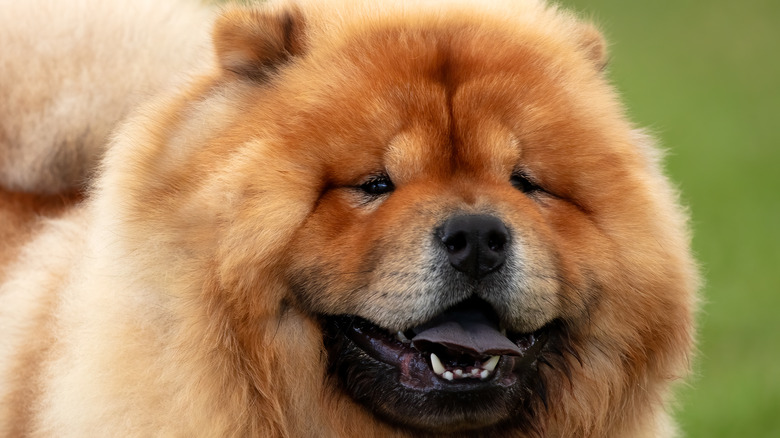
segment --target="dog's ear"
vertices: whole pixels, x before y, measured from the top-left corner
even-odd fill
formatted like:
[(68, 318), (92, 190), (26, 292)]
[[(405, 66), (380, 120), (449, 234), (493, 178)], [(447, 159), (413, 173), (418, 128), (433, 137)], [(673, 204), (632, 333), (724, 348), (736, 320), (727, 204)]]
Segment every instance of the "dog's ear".
[(602, 34), (595, 25), (588, 23), (584, 23), (580, 25), (579, 34), (579, 46), (586, 56), (594, 65), (600, 71), (604, 70), (608, 62), (607, 44)]
[(303, 33), (304, 29), (304, 19), (299, 10), (294, 8), (281, 11), (241, 8), (233, 8), (225, 11), (216, 21), (213, 33), (214, 46), (218, 60), (223, 70), (241, 76), (257, 80), (263, 80), (272, 72), (295, 56), (302, 54), (304, 49)]

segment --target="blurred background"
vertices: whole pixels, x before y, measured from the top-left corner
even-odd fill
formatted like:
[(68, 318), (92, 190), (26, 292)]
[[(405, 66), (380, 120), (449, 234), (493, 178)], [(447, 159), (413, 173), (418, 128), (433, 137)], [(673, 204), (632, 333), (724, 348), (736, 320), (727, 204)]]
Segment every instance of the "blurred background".
[(695, 248), (706, 283), (702, 291), (703, 304), (699, 317), (699, 353), (695, 363), (695, 377), (680, 390), (678, 418), (687, 437), (725, 437), (780, 438), (780, 2), (773, 0), (724, 1), (686, 1), (558, 0), (563, 5), (598, 23), (611, 43), (609, 75), (620, 90), (635, 122), (651, 130), (667, 150), (667, 171), (681, 189), (684, 201), (691, 209)]

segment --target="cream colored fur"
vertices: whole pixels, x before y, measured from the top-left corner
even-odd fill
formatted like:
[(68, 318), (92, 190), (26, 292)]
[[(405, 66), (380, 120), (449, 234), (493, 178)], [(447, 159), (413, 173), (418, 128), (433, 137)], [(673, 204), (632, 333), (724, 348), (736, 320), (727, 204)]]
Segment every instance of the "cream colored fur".
[(0, 0), (0, 149), (0, 185), (15, 190), (52, 193), (83, 187), (103, 152), (111, 130), (137, 104), (170, 84), (209, 55), (208, 49), (211, 11), (196, 0), (135, 0), (131, 1), (99, 0)]

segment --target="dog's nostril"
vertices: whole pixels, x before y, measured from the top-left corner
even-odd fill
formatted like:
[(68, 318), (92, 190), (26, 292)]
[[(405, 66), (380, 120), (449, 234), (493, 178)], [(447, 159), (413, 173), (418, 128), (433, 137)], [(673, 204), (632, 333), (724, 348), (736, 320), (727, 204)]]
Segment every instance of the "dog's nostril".
[(491, 232), (488, 238), (488, 246), (490, 250), (495, 251), (503, 251), (507, 240), (507, 235), (500, 232)]
[(442, 237), (442, 240), (446, 247), (449, 253), (456, 253), (461, 251), (465, 249), (468, 245), (468, 241), (467, 237), (465, 233), (460, 232), (450, 235)]
[(503, 222), (496, 217), (488, 215), (462, 215), (449, 218), (437, 231), (437, 235), (446, 248), (450, 263), (454, 268), (474, 279), (480, 279), (486, 275), (499, 269), (505, 261), (505, 248), (509, 239), (509, 233)]

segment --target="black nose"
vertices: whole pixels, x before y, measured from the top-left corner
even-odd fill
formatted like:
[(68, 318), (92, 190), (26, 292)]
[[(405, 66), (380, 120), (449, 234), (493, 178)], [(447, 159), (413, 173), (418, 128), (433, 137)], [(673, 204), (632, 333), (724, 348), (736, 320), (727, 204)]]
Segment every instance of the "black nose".
[(509, 235), (506, 227), (502, 221), (492, 215), (461, 215), (450, 218), (437, 230), (437, 234), (447, 251), (451, 265), (456, 269), (477, 280), (500, 268), (505, 262), (505, 247), (509, 239)]

